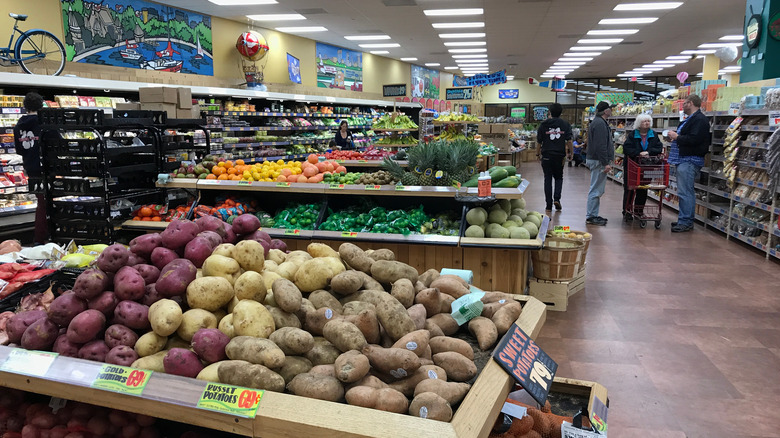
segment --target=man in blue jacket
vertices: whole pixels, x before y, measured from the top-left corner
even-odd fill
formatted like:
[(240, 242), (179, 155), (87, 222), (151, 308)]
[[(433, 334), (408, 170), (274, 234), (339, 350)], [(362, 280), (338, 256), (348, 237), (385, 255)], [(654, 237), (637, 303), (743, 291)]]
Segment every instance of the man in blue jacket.
[(707, 117), (700, 111), (701, 99), (698, 95), (692, 94), (683, 102), (683, 111), (689, 117), (681, 122), (676, 131), (670, 131), (668, 135), (672, 141), (669, 156), (669, 164), (676, 166), (676, 176), (679, 205), (678, 221), (672, 223), (671, 231), (675, 233), (692, 231), (694, 222), (696, 201), (695, 190), (695, 183), (704, 164), (704, 156), (708, 153), (711, 142), (710, 126)]

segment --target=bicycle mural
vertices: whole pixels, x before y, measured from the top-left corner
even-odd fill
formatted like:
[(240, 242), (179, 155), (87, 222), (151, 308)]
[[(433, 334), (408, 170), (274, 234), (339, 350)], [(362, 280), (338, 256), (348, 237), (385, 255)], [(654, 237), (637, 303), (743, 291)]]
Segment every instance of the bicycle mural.
[(141, 0), (105, 0), (92, 2), (83, 0), (61, 0), (66, 52), (68, 61), (161, 71), (213, 75), (211, 17)]

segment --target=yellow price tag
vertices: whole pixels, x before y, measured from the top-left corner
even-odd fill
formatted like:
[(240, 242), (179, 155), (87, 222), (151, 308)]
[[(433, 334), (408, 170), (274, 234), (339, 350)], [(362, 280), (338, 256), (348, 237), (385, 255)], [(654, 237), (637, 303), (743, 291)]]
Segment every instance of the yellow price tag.
[(260, 401), (265, 391), (216, 383), (208, 383), (204, 389), (197, 404), (198, 408), (249, 418), (255, 418)]
[(103, 364), (97, 376), (90, 387), (121, 393), (140, 396), (145, 388), (153, 372), (150, 371), (109, 364)]

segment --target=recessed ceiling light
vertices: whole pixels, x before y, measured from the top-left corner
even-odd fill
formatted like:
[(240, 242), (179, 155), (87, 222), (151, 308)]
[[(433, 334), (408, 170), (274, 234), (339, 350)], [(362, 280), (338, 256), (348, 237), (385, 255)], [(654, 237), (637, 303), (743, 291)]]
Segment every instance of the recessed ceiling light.
[(621, 42), (624, 40), (621, 38), (604, 38), (600, 39), (580, 39), (577, 44), (616, 44)]
[(460, 68), (457, 66), (448, 66), (443, 68), (446, 70), (456, 70)]
[(558, 61), (562, 62), (577, 61), (590, 61), (594, 59), (595, 58), (589, 57), (581, 57), (577, 58), (573, 57), (563, 57), (558, 59)]
[(564, 57), (569, 57), (590, 56), (594, 56), (592, 57), (598, 56), (602, 54), (602, 52), (576, 52), (570, 53), (572, 52), (568, 52), (563, 54)]
[(279, 3), (275, 0), (208, 0), (212, 3), (222, 6), (233, 6), (256, 5), (264, 5), (275, 4)]
[(459, 59), (478, 58), (487, 58), (488, 54), (456, 54), (451, 56), (454, 59)]
[(462, 22), (458, 23), (432, 23), (433, 28), (440, 29), (445, 29), (468, 28), (484, 28), (485, 26), (484, 22)]
[(635, 3), (619, 4), (615, 6), (614, 10), (619, 11), (626, 11), (649, 10), (663, 10), (674, 9), (682, 5), (682, 2), (656, 2), (652, 3)]
[(389, 54), (390, 52), (386, 50), (373, 50), (369, 52), (372, 54), (378, 55), (383, 54)]
[(320, 32), (324, 32), (329, 30), (322, 26), (302, 26), (300, 27), (278, 27), (274, 29), (278, 31), (285, 33), (299, 33)]
[(483, 53), (487, 51), (487, 49), (485, 48), (471, 48), (469, 49), (448, 49), (449, 54), (450, 53)]
[(484, 38), (486, 34), (484, 33), (442, 33), (444, 34), (439, 34), (439, 37), (443, 39), (452, 38)]
[(604, 19), (600, 20), (598, 24), (603, 25), (612, 25), (635, 24), (647, 24), (655, 22), (659, 18), (655, 17), (643, 17), (639, 18), (620, 18)]
[(345, 36), (344, 38), (351, 41), (369, 41), (384, 40), (388, 40), (392, 38), (387, 35), (353, 35), (351, 36)]
[(699, 55), (714, 54), (716, 50), (686, 50), (681, 52), (681, 55)]
[(425, 63), (425, 66), (433, 67), (436, 66), (440, 66), (440, 63)]
[(248, 18), (255, 21), (287, 21), (302, 20), (306, 20), (306, 17), (300, 14), (260, 14), (258, 15), (247, 15)]
[(719, 40), (726, 41), (741, 41), (744, 39), (744, 35), (727, 35), (720, 38), (719, 39)]
[(415, 57), (404, 57), (399, 59), (402, 61), (408, 61), (406, 62), (412, 61), (416, 61), (419, 59)]
[(585, 46), (583, 47), (577, 46), (573, 47), (572, 47), (568, 50), (575, 51), (605, 51), (611, 49), (611, 46)]
[(636, 33), (640, 30), (636, 29), (616, 29), (612, 30), (592, 30), (587, 32), (587, 35), (595, 36), (616, 35), (631, 35)]
[(743, 43), (708, 43), (706, 44), (702, 44), (698, 46), (698, 48), (703, 49), (709, 49), (716, 48), (714, 49), (725, 47), (741, 47)]
[(487, 42), (481, 41), (464, 41), (462, 42), (445, 42), (444, 45), (448, 47), (455, 47), (462, 46), (460, 47), (475, 46), (485, 46)]
[(400, 47), (400, 44), (396, 43), (372, 43), (370, 44), (359, 44), (359, 47), (371, 49), (372, 48), (395, 48)]
[(458, 16), (477, 15), (481, 15), (485, 12), (482, 8), (464, 8), (462, 9), (432, 9), (423, 11), (426, 16)]

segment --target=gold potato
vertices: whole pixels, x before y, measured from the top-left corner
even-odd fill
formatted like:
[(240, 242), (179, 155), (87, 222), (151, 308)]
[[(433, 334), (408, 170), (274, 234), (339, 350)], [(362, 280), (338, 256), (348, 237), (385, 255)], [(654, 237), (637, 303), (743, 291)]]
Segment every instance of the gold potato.
[(339, 260), (331, 257), (317, 258), (305, 261), (296, 272), (294, 278), (295, 283), (302, 292), (312, 292), (319, 289), (325, 289), (329, 285), (332, 278), (342, 272), (343, 266)]
[(183, 313), (181, 308), (177, 302), (169, 299), (162, 299), (152, 304), (149, 308), (148, 315), (152, 330), (158, 335), (162, 337), (166, 337), (176, 332), (183, 319)]
[(223, 333), (229, 337), (232, 338), (236, 336), (234, 327), (233, 326), (233, 315), (234, 314), (230, 313), (220, 320), (218, 324), (218, 329)]
[(260, 243), (254, 240), (243, 240), (235, 245), (233, 253), (233, 258), (236, 260), (243, 270), (248, 271), (262, 272), (264, 268), (264, 248)]
[(286, 261), (287, 254), (282, 251), (278, 249), (270, 249), (268, 255), (268, 259), (280, 265)]
[(233, 258), (233, 252), (236, 247), (232, 244), (228, 243), (224, 243), (219, 245), (212, 251), (211, 255), (219, 255), (231, 258)]
[(242, 300), (233, 308), (233, 325), (235, 334), (241, 336), (252, 336), (262, 338), (267, 338), (276, 328), (273, 318), (268, 310), (261, 304), (255, 301), (249, 300)]
[(203, 277), (213, 276), (224, 278), (229, 281), (232, 286), (240, 275), (241, 273), (241, 267), (238, 262), (231, 258), (220, 255), (210, 255), (204, 262), (202, 268), (202, 273)]
[(134, 347), (134, 349), (140, 358), (151, 356), (163, 350), (168, 339), (167, 337), (159, 335), (152, 331), (145, 334), (138, 338)]
[(158, 372), (165, 372), (164, 365), (163, 361), (168, 352), (167, 350), (163, 350), (148, 356), (141, 357), (135, 361), (131, 364), (131, 368), (141, 369)]
[(182, 322), (176, 332), (182, 339), (189, 342), (197, 331), (204, 328), (217, 328), (217, 323), (216, 316), (212, 313), (203, 309), (190, 309), (184, 313)]
[(222, 361), (216, 362), (209, 365), (204, 368), (200, 372), (196, 377), (197, 380), (201, 380), (216, 383), (221, 383), (219, 380), (218, 368)]
[(326, 244), (322, 243), (318, 243), (312, 242), (307, 247), (307, 251), (311, 256), (315, 258), (322, 257), (334, 257), (338, 258), (340, 257), (338, 252)]
[(224, 277), (218, 276), (206, 276), (194, 280), (187, 286), (186, 293), (187, 304), (192, 308), (201, 309), (213, 312), (227, 305), (235, 296), (232, 283)]
[(268, 289), (265, 285), (263, 275), (252, 270), (248, 270), (240, 275), (233, 287), (235, 297), (240, 300), (247, 299), (260, 302), (264, 302)]

